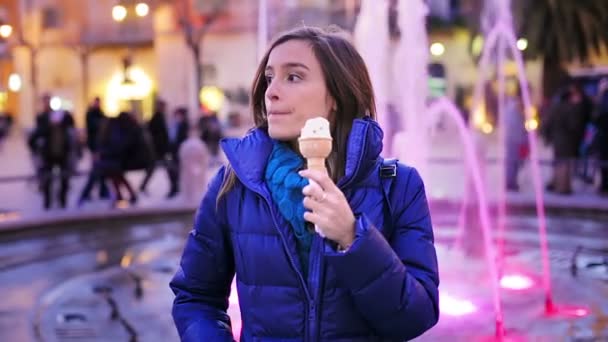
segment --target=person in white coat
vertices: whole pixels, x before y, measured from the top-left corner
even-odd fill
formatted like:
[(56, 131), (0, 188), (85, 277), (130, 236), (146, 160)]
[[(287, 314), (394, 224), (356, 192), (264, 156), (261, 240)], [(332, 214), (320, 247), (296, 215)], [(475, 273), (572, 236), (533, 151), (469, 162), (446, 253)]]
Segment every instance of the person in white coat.
[(207, 147), (200, 139), (196, 125), (192, 125), (189, 132), (189, 136), (181, 145), (179, 149), (179, 158), (181, 162), (180, 175), (180, 190), (181, 188), (184, 201), (189, 202), (196, 203), (202, 196), (207, 184), (207, 171), (209, 167), (210, 157), (210, 153)]

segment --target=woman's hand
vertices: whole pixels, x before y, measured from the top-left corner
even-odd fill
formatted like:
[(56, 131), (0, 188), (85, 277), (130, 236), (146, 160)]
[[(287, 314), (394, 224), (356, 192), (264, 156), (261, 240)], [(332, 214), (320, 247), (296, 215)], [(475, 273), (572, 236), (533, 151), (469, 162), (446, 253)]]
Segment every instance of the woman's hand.
[(310, 180), (310, 184), (304, 187), (302, 191), (305, 197), (303, 203), (305, 207), (312, 211), (304, 213), (304, 219), (314, 224), (323, 236), (339, 244), (340, 248), (347, 249), (352, 244), (355, 238), (355, 219), (349, 204), (341, 190), (336, 186), (326, 172), (311, 170), (303, 170), (298, 174)]

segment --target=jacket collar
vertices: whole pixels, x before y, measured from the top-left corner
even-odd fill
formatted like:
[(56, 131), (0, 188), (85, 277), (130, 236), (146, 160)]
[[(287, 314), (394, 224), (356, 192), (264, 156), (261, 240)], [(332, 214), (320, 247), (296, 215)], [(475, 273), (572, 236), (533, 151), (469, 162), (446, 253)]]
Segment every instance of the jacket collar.
[[(264, 174), (267, 161), (273, 146), (272, 140), (268, 135), (267, 130), (263, 128), (252, 129), (244, 138), (227, 138), (222, 140), (221, 145), (231, 166), (239, 179), (245, 186), (265, 193)], [(383, 133), (378, 124), (370, 118), (355, 119), (350, 133), (347, 148), (345, 175), (337, 184), (342, 188), (358, 182), (364, 179), (375, 169), (375, 165), (382, 149), (382, 143)]]

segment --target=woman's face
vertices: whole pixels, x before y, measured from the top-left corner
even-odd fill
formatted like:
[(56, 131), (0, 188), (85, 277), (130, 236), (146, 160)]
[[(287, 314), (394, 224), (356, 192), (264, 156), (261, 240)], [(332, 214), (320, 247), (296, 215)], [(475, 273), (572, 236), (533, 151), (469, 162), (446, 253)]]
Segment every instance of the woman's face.
[(265, 94), (265, 104), (268, 117), (268, 128), (269, 134), (272, 138), (285, 141), (293, 141), (300, 135), (300, 131), (307, 119), (320, 116), (329, 119), (329, 115), (334, 106), (334, 101), (327, 90), (320, 64), (308, 42), (299, 40), (290, 40), (275, 47), (270, 53), (265, 72), (268, 87)]

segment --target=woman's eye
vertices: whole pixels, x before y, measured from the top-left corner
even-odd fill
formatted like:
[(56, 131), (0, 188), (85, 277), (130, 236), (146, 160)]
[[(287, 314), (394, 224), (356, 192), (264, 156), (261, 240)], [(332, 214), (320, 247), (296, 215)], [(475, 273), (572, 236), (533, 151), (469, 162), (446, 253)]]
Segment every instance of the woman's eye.
[(270, 75), (266, 75), (265, 77), (267, 84), (270, 84), (272, 80), (273, 77)]
[(296, 81), (298, 81), (302, 79), (299, 75), (295, 74), (289, 74), (288, 78), (286, 79), (291, 82)]

